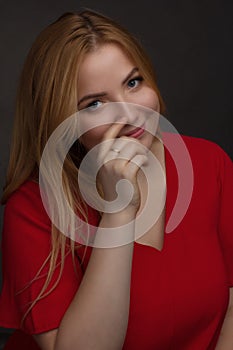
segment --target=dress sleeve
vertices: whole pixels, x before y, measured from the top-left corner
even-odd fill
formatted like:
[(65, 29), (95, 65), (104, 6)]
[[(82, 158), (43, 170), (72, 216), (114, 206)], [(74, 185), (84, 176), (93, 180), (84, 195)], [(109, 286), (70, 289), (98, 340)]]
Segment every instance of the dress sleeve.
[(218, 149), (219, 151), (218, 157), (220, 173), (219, 171), (220, 198), (220, 200), (219, 207), (220, 205), (219, 228), (219, 234), (220, 242), (226, 266), (229, 286), (233, 288), (233, 163), (230, 157), (219, 147)]
[(82, 279), (82, 270), (78, 258), (75, 257), (76, 270), (70, 253), (66, 255), (63, 273), (59, 282), (49, 293), (49, 291), (54, 285), (59, 275), (60, 266), (57, 266), (52, 279), (48, 287), (48, 294), (38, 301), (27, 315), (22, 325), (21, 322), (23, 317), (34, 300), (38, 297), (40, 291), (46, 280), (49, 266), (47, 262), (36, 279), (36, 276), (51, 251), (51, 223), (44, 209), (41, 199), (38, 185), (33, 182), (28, 182), (19, 188), (9, 199), (5, 207), (3, 228), (1, 245), (2, 251), (2, 266), (3, 284), (0, 299), (0, 326), (8, 328), (20, 329), (29, 334), (35, 334), (58, 328), (61, 320), (76, 292)]

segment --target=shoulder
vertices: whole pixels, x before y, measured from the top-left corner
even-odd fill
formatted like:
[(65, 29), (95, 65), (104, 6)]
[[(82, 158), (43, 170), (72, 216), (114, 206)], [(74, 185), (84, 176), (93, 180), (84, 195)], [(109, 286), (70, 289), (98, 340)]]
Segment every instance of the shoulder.
[(22, 185), (17, 188), (10, 196), (7, 201), (7, 205), (18, 205), (21, 203), (25, 205), (27, 205), (31, 202), (35, 201), (35, 205), (39, 204), (41, 201), (40, 195), (39, 184), (33, 181), (25, 181)]
[(43, 208), (43, 203), (41, 198), (39, 184), (33, 181), (26, 181), (16, 190), (11, 194), (7, 201), (6, 206), (10, 206), (12, 208), (17, 207), (19, 210), (19, 208), (30, 209), (35, 211), (40, 210)]
[[(226, 174), (228, 178), (233, 178), (233, 163), (230, 157), (224, 149), (219, 145), (216, 142), (203, 138), (174, 133), (164, 133), (164, 139), (166, 149), (166, 141), (169, 146), (168, 152), (170, 153), (171, 158), (175, 161), (178, 159), (181, 168), (184, 167), (185, 161), (187, 164), (187, 158), (189, 165), (191, 160), (191, 162), (194, 174), (200, 178), (203, 183), (207, 183), (211, 177), (215, 182), (222, 181)], [(175, 160), (173, 156), (172, 151), (176, 158)], [(186, 168), (183, 169), (186, 171)]]
[(202, 138), (188, 136), (182, 135), (182, 138), (188, 150), (192, 163), (194, 171), (201, 176), (208, 181), (212, 178), (216, 179), (218, 183), (232, 183), (233, 177), (233, 163), (231, 158), (227, 152), (219, 145), (216, 142)]
[(222, 162), (227, 162), (232, 163), (232, 161), (230, 157), (227, 153), (220, 145), (213, 141), (203, 138), (184, 135), (180, 135), (186, 146), (189, 152), (192, 161), (196, 161), (196, 160), (201, 163), (203, 162), (206, 164), (211, 163), (216, 166), (220, 166)]
[(183, 135), (180, 135), (187, 146), (187, 147), (193, 151), (194, 151), (198, 152), (202, 150), (205, 152), (209, 152), (209, 151), (213, 152), (218, 153), (224, 152), (222, 148), (215, 142), (211, 140), (200, 137), (197, 137), (185, 135), (181, 134)]
[(35, 182), (31, 181), (26, 181), (15, 191), (11, 194), (6, 203), (4, 210), (4, 216), (3, 231), (7, 231), (8, 235), (15, 234), (20, 231), (24, 235), (27, 231), (32, 232), (36, 230), (45, 231), (50, 231), (51, 226), (51, 222), (45, 210), (40, 194), (39, 184)]

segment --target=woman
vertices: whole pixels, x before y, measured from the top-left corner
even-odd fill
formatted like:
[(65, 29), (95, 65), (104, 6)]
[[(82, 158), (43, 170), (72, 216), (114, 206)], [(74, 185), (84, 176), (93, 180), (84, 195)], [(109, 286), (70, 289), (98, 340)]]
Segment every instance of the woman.
[[(231, 211), (232, 205), (232, 162), (223, 150), (215, 144), (206, 140), (182, 136), (192, 162), (194, 181), (192, 198), (186, 213), (171, 235), (163, 234), (178, 193), (178, 180), (176, 168), (171, 155), (158, 137), (138, 125), (126, 114), (122, 119), (91, 128), (75, 142), (65, 160), (63, 172), (63, 183), (70, 205), (83, 218), (97, 227), (97, 238), (102, 229), (114, 229), (117, 236), (121, 234), (121, 227), (127, 224), (128, 243), (104, 248), (76, 243), (58, 230), (45, 211), (39, 189), (39, 169), (43, 151), (50, 137), (60, 124), (77, 111), (94, 111), (93, 116), (110, 103), (124, 103), (163, 113), (164, 107), (150, 62), (140, 46), (130, 34), (108, 18), (90, 11), (85, 11), (79, 14), (65, 14), (41, 33), (33, 45), (25, 63), (19, 87), (12, 147), (6, 186), (2, 203), (6, 203), (2, 243), (3, 259), (3, 286), (0, 302), (0, 325), (21, 330), (9, 342), (8, 348), (14, 348), (24, 341), (24, 349), (38, 346), (42, 349), (193, 349), (231, 349), (233, 344), (232, 297), (233, 271), (232, 257), (233, 247)], [(97, 184), (102, 198), (109, 202), (114, 201), (117, 181), (124, 179), (129, 180), (133, 186), (133, 195), (124, 207), (117, 211), (96, 211), (82, 199), (81, 188), (77, 188), (77, 176), (84, 156), (100, 144), (98, 156), (102, 166), (98, 174)], [(156, 156), (166, 174), (167, 189), (166, 204), (153, 226), (135, 240), (136, 220), (146, 205), (146, 179), (141, 170), (148, 165), (150, 153)]]

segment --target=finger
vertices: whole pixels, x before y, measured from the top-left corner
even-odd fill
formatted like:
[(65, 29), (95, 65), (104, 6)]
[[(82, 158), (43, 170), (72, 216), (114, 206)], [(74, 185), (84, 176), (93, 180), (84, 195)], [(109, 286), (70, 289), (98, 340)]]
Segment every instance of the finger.
[(130, 138), (125, 137), (123, 138), (118, 138), (114, 143), (112, 146), (113, 151), (115, 149), (120, 151), (118, 155), (118, 157), (120, 156), (124, 157), (128, 159), (132, 159), (136, 154), (146, 154), (149, 152), (148, 151), (147, 147), (146, 147), (137, 140)]
[(126, 118), (121, 118), (121, 119), (114, 123), (108, 128), (103, 137), (103, 141), (111, 139), (115, 139), (118, 135), (121, 129), (125, 126), (126, 120)]
[(119, 161), (122, 160), (121, 164), (125, 164), (138, 154), (143, 154), (144, 156), (147, 152), (147, 148), (138, 142), (134, 141), (128, 142), (130, 141), (125, 139), (125, 140), (117, 139), (112, 145), (111, 149), (108, 151), (104, 158), (104, 163), (108, 162), (108, 161), (117, 159), (119, 165), (120, 165)]
[(130, 162), (128, 163), (127, 168), (128, 175), (130, 178), (134, 178), (137, 173), (142, 166), (147, 164), (148, 160), (148, 157), (145, 155), (137, 154), (136, 156), (132, 158)]
[(102, 160), (106, 155), (107, 153), (112, 147), (112, 146), (120, 131), (125, 125), (126, 120), (127, 119), (123, 118), (121, 120), (115, 123), (108, 128), (104, 135), (101, 143), (99, 149), (99, 156)]

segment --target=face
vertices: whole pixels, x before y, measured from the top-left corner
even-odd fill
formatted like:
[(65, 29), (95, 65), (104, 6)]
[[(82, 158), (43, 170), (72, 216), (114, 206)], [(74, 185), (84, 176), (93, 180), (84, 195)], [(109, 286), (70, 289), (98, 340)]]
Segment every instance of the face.
[[(94, 128), (83, 134), (81, 140), (84, 147), (88, 150), (100, 143), (105, 133), (112, 123), (101, 125), (101, 119), (99, 111), (109, 102), (124, 102), (131, 103), (143, 106), (159, 112), (159, 102), (158, 97), (155, 91), (147, 85), (142, 76), (140, 70), (117, 45), (111, 44), (106, 44), (97, 48), (97, 50), (86, 55), (80, 66), (80, 70), (78, 82), (78, 111), (83, 110), (91, 115), (90, 120), (95, 120)], [(128, 123), (127, 120), (117, 137), (126, 136), (133, 137), (149, 149), (153, 142), (154, 136), (142, 128), (140, 129), (131, 124), (137, 122), (134, 120), (136, 113), (127, 113)], [(96, 126), (96, 119), (92, 118), (98, 118), (99, 126)], [(87, 127), (90, 129), (91, 125)]]

